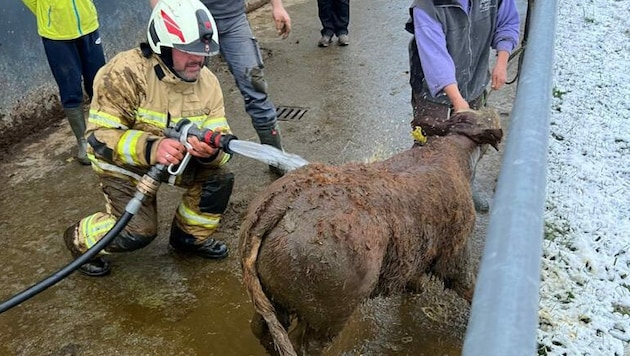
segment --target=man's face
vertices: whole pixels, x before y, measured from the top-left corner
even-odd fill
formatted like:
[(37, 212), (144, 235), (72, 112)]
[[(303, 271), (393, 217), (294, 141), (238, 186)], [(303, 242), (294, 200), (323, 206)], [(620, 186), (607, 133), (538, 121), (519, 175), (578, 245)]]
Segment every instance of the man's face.
[(174, 48), (173, 48), (172, 52), (173, 62), (173, 68), (177, 73), (179, 75), (186, 80), (191, 81), (197, 80), (205, 59), (203, 56), (195, 55), (180, 51)]

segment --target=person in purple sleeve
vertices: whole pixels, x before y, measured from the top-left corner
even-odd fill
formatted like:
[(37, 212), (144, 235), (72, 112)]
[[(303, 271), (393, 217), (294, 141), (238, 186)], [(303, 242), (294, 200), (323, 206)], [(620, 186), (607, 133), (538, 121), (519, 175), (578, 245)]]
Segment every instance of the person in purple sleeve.
[[(515, 49), (519, 41), (520, 21), (514, 0), (414, 0), (410, 8), (410, 19), (406, 25), (406, 30), (414, 35), (409, 44), (411, 99), (414, 117), (424, 122), (429, 129), (438, 121), (448, 119), (451, 113), (472, 109), (478, 109), (486, 105), (487, 85), (491, 83), (491, 90), (498, 90), (505, 84), (507, 76), (507, 64), (510, 53)], [(473, 201), (478, 212), (487, 212), (490, 208), (488, 203), (473, 187)], [(496, 64), (490, 73), (490, 48), (496, 50)], [(431, 134), (443, 134), (438, 131)]]

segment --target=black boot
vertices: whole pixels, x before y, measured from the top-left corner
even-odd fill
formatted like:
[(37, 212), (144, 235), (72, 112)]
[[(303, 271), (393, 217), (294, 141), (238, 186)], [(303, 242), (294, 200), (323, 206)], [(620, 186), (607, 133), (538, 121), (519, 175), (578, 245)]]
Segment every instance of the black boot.
[[(487, 213), (490, 208), (488, 200), (481, 196), (476, 188), (474, 183), (475, 181), (476, 170), (477, 164), (475, 164), (472, 175), (470, 185), (471, 183), (472, 198), (476, 212), (481, 213)], [(482, 151), (482, 155), (486, 152)]]
[[(83, 274), (94, 277), (103, 276), (109, 274), (111, 270), (111, 263), (102, 257), (95, 257), (79, 267), (78, 270)], [(76, 223), (68, 228), (65, 232), (63, 238), (66, 246), (74, 259), (76, 259), (83, 254), (76, 246), (74, 242), (76, 239), (79, 223)]]
[(472, 196), (474, 205), (476, 211), (480, 213), (485, 213), (489, 211), (489, 204), (487, 200), (481, 196), (477, 190), (473, 188), (472, 192)]
[[(277, 123), (273, 127), (266, 129), (262, 129), (256, 128), (256, 131), (259, 137), (261, 144), (266, 144), (277, 148), (282, 151), (284, 151), (282, 144), (282, 139), (279, 127)], [(287, 173), (285, 170), (271, 165), (270, 164), (269, 168), (271, 172), (279, 176), (282, 176)]]
[(171, 228), (170, 240), (170, 244), (175, 250), (196, 255), (208, 259), (222, 259), (228, 256), (228, 249), (225, 243), (208, 237), (206, 240), (200, 241), (193, 236), (182, 231), (174, 221)]

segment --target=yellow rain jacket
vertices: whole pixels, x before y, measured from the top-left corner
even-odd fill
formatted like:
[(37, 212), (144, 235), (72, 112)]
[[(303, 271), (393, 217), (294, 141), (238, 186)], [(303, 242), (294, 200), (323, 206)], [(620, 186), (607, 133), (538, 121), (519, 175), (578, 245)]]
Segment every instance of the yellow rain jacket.
[(93, 32), (99, 28), (97, 12), (92, 0), (22, 0), (25, 5), (35, 14), (37, 21), (38, 34), (42, 37), (54, 40), (68, 40), (75, 39)]
[[(172, 127), (183, 118), (187, 118), (200, 128), (227, 133), (232, 133), (225, 117), (222, 92), (217, 77), (206, 67), (202, 68), (198, 79), (194, 82), (183, 81), (170, 72), (156, 54), (146, 59), (140, 48), (119, 53), (97, 72), (94, 84), (94, 96), (91, 103), (86, 136), (89, 142), (88, 153), (92, 161), (92, 167), (99, 174), (137, 180), (142, 175), (147, 172), (149, 167), (157, 163), (157, 148), (160, 140), (164, 139), (163, 131), (167, 126)], [(220, 167), (229, 160), (230, 155), (221, 150), (216, 157), (205, 162), (192, 157), (188, 166), (199, 165), (206, 167)], [(184, 171), (185, 176), (189, 170)]]

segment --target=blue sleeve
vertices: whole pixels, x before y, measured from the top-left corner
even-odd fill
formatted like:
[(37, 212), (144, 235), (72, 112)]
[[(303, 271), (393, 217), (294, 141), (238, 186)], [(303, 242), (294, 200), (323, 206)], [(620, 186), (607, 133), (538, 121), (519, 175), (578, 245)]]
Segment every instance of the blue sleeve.
[(492, 48), (498, 51), (501, 50), (511, 53), (516, 47), (518, 45), (520, 32), (520, 20), (516, 5), (514, 0), (503, 0), (498, 9), (497, 16), (497, 27), (492, 42)]
[(414, 28), (415, 41), (417, 46), (420, 59), (426, 82), (431, 93), (434, 97), (445, 87), (450, 84), (456, 83), (455, 69), (455, 65), (447, 49), (446, 42), (446, 38), (440, 23), (422, 10), (417, 8), (413, 8)]

